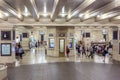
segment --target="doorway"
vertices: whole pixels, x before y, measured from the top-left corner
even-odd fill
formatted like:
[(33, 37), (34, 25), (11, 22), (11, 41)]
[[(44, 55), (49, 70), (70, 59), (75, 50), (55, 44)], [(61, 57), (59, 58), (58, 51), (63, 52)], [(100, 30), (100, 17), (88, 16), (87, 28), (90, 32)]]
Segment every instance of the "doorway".
[(59, 41), (59, 55), (60, 57), (64, 57), (65, 55), (65, 39), (64, 38), (60, 38)]
[(41, 34), (40, 37), (41, 38), (41, 42), (45, 41), (44, 40), (44, 34)]

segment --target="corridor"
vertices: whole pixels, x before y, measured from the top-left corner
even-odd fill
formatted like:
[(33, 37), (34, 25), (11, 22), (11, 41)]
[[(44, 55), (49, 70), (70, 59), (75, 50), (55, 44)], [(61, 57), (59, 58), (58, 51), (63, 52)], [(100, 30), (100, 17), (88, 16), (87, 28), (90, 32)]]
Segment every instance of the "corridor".
[(45, 63), (49, 63), (64, 62), (88, 62), (101, 63), (112, 64), (112, 63), (111, 59), (109, 55), (106, 56), (105, 62), (103, 62), (103, 58), (104, 60), (103, 56), (98, 55), (96, 54), (94, 55), (94, 59), (89, 58), (85, 56), (81, 57), (83, 56), (78, 57), (78, 55), (76, 54), (73, 56), (68, 57), (70, 58), (64, 57), (57, 57), (49, 56), (45, 55), (45, 48), (43, 47), (41, 47), (36, 49), (34, 48), (29, 51), (25, 51), (25, 55), (24, 53), (22, 61), (20, 58), (20, 60), (16, 60), (16, 66), (24, 65), (31, 64), (36, 64)]

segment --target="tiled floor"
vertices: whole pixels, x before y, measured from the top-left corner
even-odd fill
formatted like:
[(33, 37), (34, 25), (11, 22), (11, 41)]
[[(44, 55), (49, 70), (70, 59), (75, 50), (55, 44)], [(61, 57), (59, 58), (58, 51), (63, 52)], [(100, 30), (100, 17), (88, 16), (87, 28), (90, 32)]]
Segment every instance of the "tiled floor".
[(90, 62), (89, 63), (87, 62), (76, 63), (74, 62), (61, 62), (59, 63), (45, 63), (29, 65), (22, 65), (18, 67), (14, 67), (8, 68), (8, 80), (120, 80), (120, 65), (112, 64), (102, 64)]
[[(77, 56), (70, 56), (69, 58), (63, 57), (53, 57), (45, 56), (44, 48), (40, 48), (39, 50), (32, 49), (31, 51), (26, 53), (26, 55), (24, 55), (23, 59), (18, 61), (16, 59), (16, 67), (8, 67), (8, 80), (120, 80), (120, 65), (112, 64), (108, 56), (106, 56), (106, 61), (105, 63), (103, 61), (103, 57), (96, 55), (95, 55), (94, 59), (91, 59), (87, 58), (84, 56), (81, 58)], [(104, 64), (102, 64), (100, 63), (104, 63)]]
[[(80, 57), (76, 56), (78, 55), (72, 56), (68, 57), (70, 58), (64, 57), (53, 57), (47, 56), (46, 57), (44, 48), (40, 48), (36, 50), (35, 49), (31, 49), (31, 51), (27, 52), (23, 57), (23, 59), (18, 61), (17, 59), (16, 62), (16, 66), (24, 65), (29, 64), (35, 64), (44, 63), (59, 62), (90, 62), (101, 63), (105, 63), (103, 61), (103, 57), (101, 56), (96, 55), (95, 54), (94, 59), (90, 59), (85, 57), (86, 56)], [(106, 63), (111, 63), (111, 62), (108, 56), (106, 56), (105, 64)]]

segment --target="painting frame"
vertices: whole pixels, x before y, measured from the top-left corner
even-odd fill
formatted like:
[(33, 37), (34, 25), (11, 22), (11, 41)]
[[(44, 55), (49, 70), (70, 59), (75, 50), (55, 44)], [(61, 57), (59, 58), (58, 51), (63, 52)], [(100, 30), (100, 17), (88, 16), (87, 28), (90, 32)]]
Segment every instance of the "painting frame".
[(1, 43), (1, 56), (11, 56), (11, 43)]
[(8, 30), (4, 31), (1, 31), (1, 40), (11, 40), (11, 31), (6, 31)]

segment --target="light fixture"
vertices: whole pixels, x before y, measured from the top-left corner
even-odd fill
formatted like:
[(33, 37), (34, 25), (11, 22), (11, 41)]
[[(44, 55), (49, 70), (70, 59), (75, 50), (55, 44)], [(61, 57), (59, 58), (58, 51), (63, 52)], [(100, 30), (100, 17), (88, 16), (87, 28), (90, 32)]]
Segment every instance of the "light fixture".
[(48, 16), (46, 5), (46, 3), (44, 3), (43, 12), (43, 16), (46, 17)]
[(23, 13), (25, 17), (26, 15), (26, 17), (30, 15), (30, 14), (26, 6), (25, 5), (24, 13)]
[(66, 15), (65, 10), (65, 6), (63, 6), (60, 16), (63, 17), (67, 16)]

